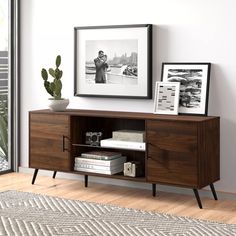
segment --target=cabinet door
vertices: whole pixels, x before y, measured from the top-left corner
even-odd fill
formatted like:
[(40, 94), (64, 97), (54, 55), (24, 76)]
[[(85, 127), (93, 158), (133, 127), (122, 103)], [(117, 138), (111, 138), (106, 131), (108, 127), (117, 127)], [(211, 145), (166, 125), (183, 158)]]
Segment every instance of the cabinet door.
[(146, 128), (147, 128), (147, 151), (148, 149), (147, 158), (147, 180), (150, 182), (156, 182), (168, 184), (173, 184), (185, 186), (193, 186), (193, 187), (198, 185), (198, 179), (197, 172), (198, 174), (197, 147), (197, 124), (193, 122), (165, 121), (154, 121), (148, 120)]
[(47, 114), (38, 114), (30, 113), (29, 120), (30, 124), (29, 135), (29, 162), (31, 168), (45, 169), (63, 171), (69, 171), (71, 168), (70, 156), (68, 151), (69, 147), (70, 132), (69, 127), (69, 116), (65, 115)]

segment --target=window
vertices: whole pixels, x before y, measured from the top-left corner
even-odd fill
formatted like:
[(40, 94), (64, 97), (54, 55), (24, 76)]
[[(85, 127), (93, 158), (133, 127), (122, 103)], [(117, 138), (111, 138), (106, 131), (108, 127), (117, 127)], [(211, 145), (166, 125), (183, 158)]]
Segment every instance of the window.
[(16, 166), (15, 163), (17, 163), (16, 154), (17, 147), (16, 136), (16, 132), (18, 125), (16, 122), (17, 110), (17, 101), (16, 103), (17, 91), (16, 87), (17, 81), (17, 59), (18, 55), (17, 50), (17, 8), (18, 8), (16, 0), (0, 0), (0, 68), (0, 173), (6, 172), (12, 170), (16, 170)]

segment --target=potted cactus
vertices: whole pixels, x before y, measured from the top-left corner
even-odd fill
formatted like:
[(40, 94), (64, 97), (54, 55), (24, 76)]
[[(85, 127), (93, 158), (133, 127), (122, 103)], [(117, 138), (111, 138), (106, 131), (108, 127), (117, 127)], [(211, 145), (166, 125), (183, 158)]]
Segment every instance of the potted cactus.
[[(56, 67), (55, 69), (49, 68), (48, 72), (47, 73), (47, 71), (44, 67), (41, 71), (41, 75), (44, 81), (44, 86), (46, 90), (52, 97), (53, 98), (49, 98), (49, 109), (53, 111), (64, 111), (68, 105), (69, 103), (69, 99), (67, 99), (61, 98), (62, 83), (61, 80), (63, 73), (63, 71), (59, 69), (59, 67), (61, 64), (61, 57), (59, 54), (56, 58)], [(48, 73), (52, 76), (53, 77), (53, 81), (51, 82), (48, 81)]]

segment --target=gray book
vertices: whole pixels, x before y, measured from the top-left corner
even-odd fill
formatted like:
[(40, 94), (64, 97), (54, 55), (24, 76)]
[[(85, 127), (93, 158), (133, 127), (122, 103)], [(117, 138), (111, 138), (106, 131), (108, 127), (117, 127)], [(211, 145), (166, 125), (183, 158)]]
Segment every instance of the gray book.
[(76, 157), (75, 160), (75, 164), (82, 164), (89, 165), (104, 166), (113, 167), (111, 166), (123, 165), (126, 161), (126, 157), (124, 156), (111, 160), (103, 160), (95, 159), (91, 159), (80, 157)]
[(125, 141), (138, 142), (145, 142), (145, 133), (144, 131), (132, 130), (116, 130), (118, 131), (113, 131), (112, 134), (112, 138), (115, 140)]
[(112, 160), (118, 158), (122, 156), (121, 153), (117, 152), (105, 151), (92, 151), (84, 153), (83, 154), (82, 152), (81, 157), (90, 159), (103, 160)]
[(120, 167), (119, 165), (116, 169), (108, 170), (101, 170), (88, 168), (84, 168), (76, 166), (74, 168), (75, 171), (81, 171), (86, 172), (97, 173), (111, 175), (121, 172), (123, 172), (124, 167), (122, 164)]

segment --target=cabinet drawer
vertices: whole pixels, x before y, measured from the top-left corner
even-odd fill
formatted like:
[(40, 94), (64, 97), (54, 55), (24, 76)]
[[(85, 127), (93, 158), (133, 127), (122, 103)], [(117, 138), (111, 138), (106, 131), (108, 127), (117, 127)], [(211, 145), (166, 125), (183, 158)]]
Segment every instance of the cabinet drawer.
[(169, 184), (173, 184), (185, 186), (198, 186), (198, 163), (197, 156), (198, 152), (197, 139), (197, 124), (189, 122), (157, 121), (147, 121), (147, 151), (148, 149), (147, 158), (147, 180), (150, 182), (157, 182)]

